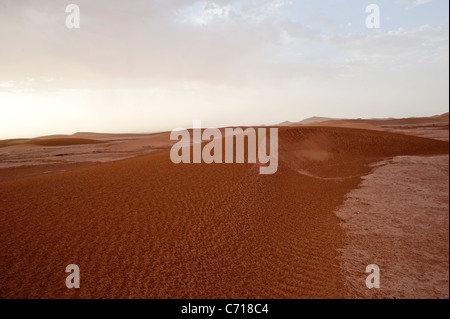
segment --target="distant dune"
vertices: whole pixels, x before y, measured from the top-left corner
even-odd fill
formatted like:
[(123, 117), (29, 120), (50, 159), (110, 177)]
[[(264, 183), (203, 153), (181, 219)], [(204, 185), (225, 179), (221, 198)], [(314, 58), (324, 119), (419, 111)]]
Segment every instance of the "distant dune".
[(32, 145), (43, 146), (66, 146), (71, 145), (90, 144), (94, 144), (103, 143), (103, 141), (90, 139), (76, 138), (46, 137), (41, 138), (29, 139), (22, 139), (6, 140), (0, 141), (0, 148), (4, 147), (8, 147), (22, 145), (22, 146), (29, 145), (34, 146)]
[(369, 123), (380, 126), (408, 125), (432, 124), (433, 123), (449, 123), (449, 113), (444, 113), (444, 114), (428, 117), (413, 117), (409, 118), (391, 119), (362, 119), (350, 120), (351, 122), (364, 123)]
[[(311, 117), (298, 122), (294, 122), (286, 121), (277, 125), (280, 126), (288, 126), (311, 125), (320, 126), (318, 125), (328, 126), (347, 127), (351, 127), (360, 128), (356, 125), (366, 124), (371, 125), (372, 128), (387, 126), (410, 125), (414, 125), (438, 123), (449, 123), (449, 112), (443, 114), (427, 117), (394, 118), (382, 119), (340, 119), (324, 117)], [(361, 128), (369, 128), (369, 126), (364, 127), (362, 125)]]
[(449, 113), (445, 113), (443, 114), (434, 116), (426, 117), (421, 117), (399, 118), (377, 119), (351, 119), (341, 120), (333, 119), (321, 121), (315, 121), (309, 124), (313, 123), (317, 125), (321, 123), (326, 123), (330, 124), (334, 122), (338, 123), (344, 121), (347, 123), (358, 124), (369, 124), (375, 126), (381, 127), (386, 126), (398, 126), (415, 125), (439, 123), (449, 123)]
[(431, 123), (441, 123), (449, 121), (449, 112), (438, 115), (423, 117), (397, 118), (377, 119), (348, 119), (314, 116), (303, 120), (298, 122), (284, 121), (276, 126), (289, 126), (308, 125), (331, 124), (335, 123), (337, 126), (339, 122), (340, 123), (363, 123), (370, 124), (375, 126), (390, 125), (401, 125)]
[(327, 121), (336, 120), (338, 120), (334, 118), (322, 117), (312, 117), (308, 118), (298, 122), (294, 122), (286, 121), (279, 124), (276, 126), (293, 126), (306, 125), (310, 125), (312, 124)]
[(329, 121), (326, 121), (309, 124), (312, 126), (320, 126), (339, 127), (343, 127), (361, 129), (377, 130), (381, 130), (381, 128), (375, 125), (368, 123), (362, 123), (349, 121), (339, 120), (333, 120)]
[(71, 145), (90, 144), (94, 144), (103, 143), (103, 141), (89, 139), (77, 138), (55, 138), (51, 139), (34, 139), (29, 142), (29, 144), (33, 144), (43, 146), (58, 146)]
[(280, 124), (280, 126), (317, 126), (340, 127), (354, 128), (376, 130), (382, 130), (397, 133), (432, 138), (447, 141), (449, 140), (449, 113), (443, 113), (445, 114), (427, 117), (422, 117), (377, 119), (335, 119), (319, 117), (313, 117), (296, 123), (287, 121)]

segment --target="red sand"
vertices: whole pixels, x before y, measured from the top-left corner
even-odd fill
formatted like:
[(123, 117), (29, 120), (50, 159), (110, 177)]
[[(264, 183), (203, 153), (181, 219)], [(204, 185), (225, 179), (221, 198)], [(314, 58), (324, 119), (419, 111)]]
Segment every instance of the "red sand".
[(341, 127), (367, 129), (374, 130), (382, 130), (390, 132), (416, 136), (431, 138), (449, 142), (449, 112), (438, 116), (415, 118), (391, 119), (360, 119), (338, 120), (331, 120), (316, 122), (310, 125), (315, 126)]
[[(346, 278), (340, 268), (340, 249), (346, 245), (345, 234), (334, 211), (344, 200), (347, 193), (358, 186), (361, 176), (371, 172), (370, 164), (392, 156), (448, 154), (448, 142), (376, 131), (320, 127), (288, 128), (279, 128), (279, 169), (275, 175), (259, 175), (258, 164), (172, 164), (167, 149), (138, 157), (57, 174), (38, 176), (0, 183), (0, 298), (277, 298), (336, 298), (349, 296)], [(74, 263), (80, 266), (81, 273), (81, 289), (70, 290), (65, 287), (65, 266)], [(313, 175), (299, 174), (299, 169)]]

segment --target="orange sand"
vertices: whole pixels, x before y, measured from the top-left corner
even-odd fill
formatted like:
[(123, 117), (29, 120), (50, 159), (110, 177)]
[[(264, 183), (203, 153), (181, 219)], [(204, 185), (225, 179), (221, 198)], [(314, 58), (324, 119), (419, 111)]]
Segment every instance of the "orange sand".
[[(138, 157), (76, 169), (66, 172), (11, 180), (0, 183), (0, 298), (341, 298), (349, 295), (346, 278), (340, 268), (340, 250), (346, 243), (345, 234), (334, 211), (343, 203), (346, 194), (357, 187), (362, 177), (372, 170), (370, 164), (393, 156), (448, 154), (448, 142), (377, 131), (327, 127), (279, 127), (279, 169), (275, 175), (259, 175), (258, 164), (172, 164), (168, 150), (159, 150)], [(81, 273), (81, 289), (71, 290), (65, 287), (65, 266), (74, 263), (80, 266)]]

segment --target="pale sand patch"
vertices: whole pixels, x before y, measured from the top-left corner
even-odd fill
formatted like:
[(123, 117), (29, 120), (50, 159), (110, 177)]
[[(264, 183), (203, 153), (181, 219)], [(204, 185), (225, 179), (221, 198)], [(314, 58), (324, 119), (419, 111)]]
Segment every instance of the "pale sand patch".
[[(355, 189), (348, 193), (346, 201), (335, 214), (342, 219), (341, 225), (346, 233), (346, 246), (341, 251), (341, 266), (347, 281), (348, 298), (449, 298), (449, 155), (430, 157), (396, 157), (388, 161), (381, 162), (371, 175), (364, 177), (359, 189)], [(368, 264), (377, 264), (381, 271), (380, 289), (368, 289), (365, 284), (366, 276), (365, 269)]]
[[(174, 142), (170, 141), (169, 137), (169, 133), (164, 133), (149, 135), (112, 135), (108, 138), (108, 134), (96, 134), (80, 133), (79, 136), (98, 136), (98, 140), (102, 143), (82, 144), (70, 144), (71, 140), (79, 139), (72, 136), (64, 137), (67, 141), (69, 145), (40, 145), (32, 144), (33, 140), (26, 140), (29, 144), (25, 144), (21, 141), (17, 142), (13, 141), (10, 146), (0, 147), (0, 169), (15, 168), (20, 167), (46, 165), (72, 164), (76, 163), (93, 162), (101, 163), (125, 159), (140, 155), (147, 154), (157, 150), (169, 148)], [(37, 138), (35, 140), (51, 141), (54, 137), (60, 137), (56, 135)]]

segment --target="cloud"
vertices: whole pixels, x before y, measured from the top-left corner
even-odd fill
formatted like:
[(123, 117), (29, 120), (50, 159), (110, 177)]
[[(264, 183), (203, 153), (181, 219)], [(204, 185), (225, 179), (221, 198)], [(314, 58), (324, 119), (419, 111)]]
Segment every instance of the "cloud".
[[(83, 130), (128, 131), (164, 130), (189, 124), (193, 118), (201, 118), (215, 126), (272, 123), (316, 115), (347, 117), (414, 115), (442, 112), (448, 105), (448, 20), (442, 13), (445, 2), (435, 2), (425, 10), (411, 10), (393, 18), (399, 7), (387, 0), (383, 5), (383, 14), (391, 11), (392, 19), (379, 30), (369, 30), (364, 27), (364, 5), (356, 6), (354, 1), (335, 2), (330, 0), (317, 5), (315, 1), (263, 0), (128, 0), (76, 0), (81, 10), (81, 28), (70, 30), (65, 27), (66, 7), (72, 0), (0, 0), (0, 108), (10, 116), (0, 117), (2, 132), (21, 132), (25, 118), (27, 133), (36, 127), (51, 134), (60, 129), (66, 132)], [(403, 5), (414, 4), (412, 0), (402, 0)]]
[(397, 29), (363, 36), (359, 35), (346, 38), (345, 40), (337, 38), (332, 40), (341, 48), (345, 49), (354, 56), (378, 57), (383, 58), (394, 58), (400, 56), (420, 54), (426, 50), (431, 50), (438, 44), (445, 43), (448, 39), (449, 35), (447, 30), (441, 27), (432, 27), (428, 24), (408, 30), (401, 27)]
[(432, 0), (398, 0), (396, 1), (406, 6), (407, 9), (411, 9), (421, 5), (427, 4), (432, 2)]
[[(436, 52), (448, 39), (448, 32), (445, 28), (426, 25), (413, 28), (398, 28), (387, 32), (355, 33), (323, 33), (331, 26), (319, 19), (319, 26), (311, 27), (307, 23), (285, 17), (293, 2), (277, 0), (249, 1), (227, 0), (203, 1), (160, 0), (150, 1), (98, 1), (78, 0), (81, 11), (81, 29), (69, 30), (65, 28), (65, 2), (58, 3), (48, 0), (42, 0), (38, 6), (29, 1), (4, 0), (1, 4), (0, 17), (0, 36), (4, 50), (0, 50), (0, 82), (13, 81), (17, 87), (40, 90), (46, 87), (57, 89), (72, 88), (124, 88), (169, 87), (199, 83), (211, 86), (225, 85), (238, 87), (253, 86), (279, 86), (284, 82), (307, 77), (322, 77), (331, 74), (348, 74), (365, 67), (388, 66), (404, 58), (404, 63), (428, 56), (436, 56)], [(339, 22), (333, 18), (334, 29), (339, 28)], [(345, 31), (348, 25), (347, 21), (340, 26)], [(25, 78), (35, 78), (35, 82), (29, 82)]]
[(0, 24), (5, 24), (0, 29), (1, 46), (9, 49), (0, 51), (0, 62), (3, 66), (0, 80), (13, 80), (18, 83), (27, 77), (58, 79), (62, 86), (75, 87), (147, 86), (195, 82), (217, 85), (224, 84), (231, 85), (256, 84), (258, 71), (272, 61), (273, 57), (267, 47), (282, 45), (282, 31), (286, 29), (297, 37), (308, 37), (314, 32), (298, 24), (280, 22), (273, 13), (281, 1), (261, 1), (256, 4), (247, 2), (225, 1), (132, 1), (125, 3), (118, 1), (109, 2), (78, 0), (81, 11), (81, 29), (68, 31), (63, 23), (66, 16), (64, 4), (57, 4), (53, 1), (42, 1), (39, 6), (7, 0), (3, 4), (4, 10), (0, 11)]
[(432, 2), (432, 0), (417, 0), (413, 2), (412, 7), (416, 7), (420, 5), (426, 4)]

